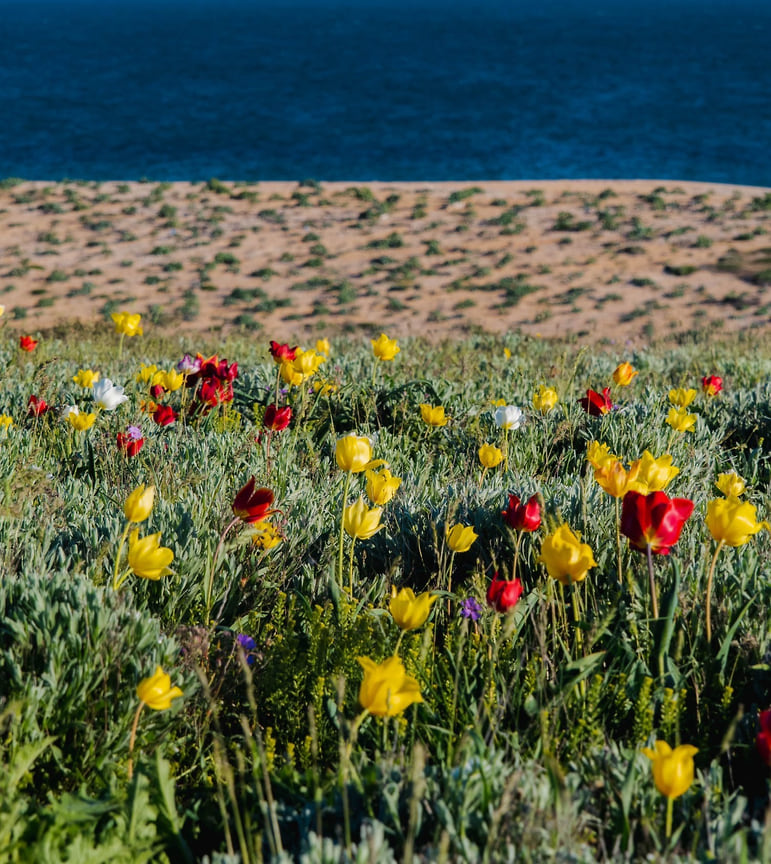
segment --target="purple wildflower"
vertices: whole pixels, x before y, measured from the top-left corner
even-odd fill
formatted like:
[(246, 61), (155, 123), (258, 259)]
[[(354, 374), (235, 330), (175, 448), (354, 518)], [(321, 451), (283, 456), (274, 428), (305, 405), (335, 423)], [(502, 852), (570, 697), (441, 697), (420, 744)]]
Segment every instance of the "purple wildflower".
[(237, 641), (245, 655), (247, 664), (250, 666), (255, 662), (256, 656), (256, 644), (253, 638), (245, 634), (237, 634)]
[(189, 374), (196, 373), (200, 371), (202, 365), (202, 361), (200, 357), (193, 358), (190, 354), (186, 353), (176, 366), (178, 372)]
[(142, 436), (142, 432), (140, 427), (135, 425), (129, 425), (127, 428), (126, 436), (129, 440), (134, 441), (139, 440)]
[(483, 608), (479, 602), (473, 597), (467, 597), (462, 602), (460, 612), (461, 617), (477, 622), (480, 617)]

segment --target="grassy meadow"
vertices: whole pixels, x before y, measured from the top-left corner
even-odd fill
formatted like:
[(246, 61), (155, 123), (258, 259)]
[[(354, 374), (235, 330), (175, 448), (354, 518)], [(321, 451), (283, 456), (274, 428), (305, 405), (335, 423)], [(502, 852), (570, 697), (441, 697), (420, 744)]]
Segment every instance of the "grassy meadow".
[[(514, 334), (432, 344), (401, 340), (393, 359), (378, 359), (368, 339), (316, 346), (281, 365), (270, 355), (270, 334), (208, 344), (202, 336), (131, 332), (137, 323), (119, 315), (118, 327), (58, 328), (24, 351), (9, 329), (1, 331), (0, 444), (0, 859), (9, 862), (160, 862), (625, 861), (771, 861), (770, 728), (763, 734), (760, 714), (771, 706), (771, 536), (740, 503), (744, 535), (729, 517), (716, 536), (706, 524), (709, 502), (739, 500), (755, 507), (758, 522), (771, 519), (771, 347), (759, 337), (697, 339), (622, 355)], [(681, 526), (618, 530), (624, 503), (597, 482), (610, 458), (645, 502), (654, 491), (694, 504)], [(679, 415), (684, 432), (667, 423), (676, 389), (697, 391)], [(653, 761), (658, 742), (695, 747), (676, 762)], [(519, 519), (511, 494), (538, 512), (538, 526)], [(611, 377), (622, 361), (638, 372), (627, 385)], [(506, 582), (497, 607), (487, 597), (495, 575)], [(703, 377), (723, 379), (715, 396), (703, 391)], [(646, 554), (662, 537), (669, 554)], [(588, 545), (588, 568), (572, 553)]]

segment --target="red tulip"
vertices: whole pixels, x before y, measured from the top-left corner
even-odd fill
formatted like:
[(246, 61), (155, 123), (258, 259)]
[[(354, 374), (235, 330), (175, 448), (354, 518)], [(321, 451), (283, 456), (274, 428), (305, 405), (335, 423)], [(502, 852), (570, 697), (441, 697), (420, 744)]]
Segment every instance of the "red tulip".
[(500, 613), (504, 613), (514, 608), (522, 595), (523, 589), (521, 581), (517, 577), (513, 580), (507, 580), (499, 578), (496, 572), (487, 592), (487, 601), (490, 606)]
[(270, 352), (275, 362), (279, 364), (284, 361), (292, 361), (296, 359), (296, 352), (297, 346), (291, 349), (287, 343), (279, 343), (271, 339), (270, 346)]
[(702, 377), (702, 389), (706, 396), (715, 396), (721, 391), (723, 386), (721, 377), (713, 375)]
[(30, 395), (28, 402), (28, 413), (36, 417), (38, 417), (50, 410), (50, 406), (46, 403), (44, 399), (39, 398), (35, 395)]
[(291, 407), (287, 406), (282, 408), (278, 408), (274, 405), (269, 405), (266, 408), (263, 420), (263, 425), (268, 429), (275, 431), (280, 431), (284, 429), (289, 425), (292, 414)]
[(117, 435), (117, 444), (118, 448), (126, 453), (127, 457), (131, 458), (137, 455), (145, 443), (144, 437), (134, 438), (130, 434), (118, 432)]
[(165, 389), (162, 385), (159, 384), (151, 386), (150, 391), (151, 397), (155, 400), (161, 399), (165, 392)]
[(253, 475), (246, 484), (238, 491), (232, 505), (233, 513), (245, 522), (252, 523), (261, 521), (273, 512), (271, 508), (274, 498), (274, 493), (270, 489), (263, 487), (255, 489), (255, 479)]
[(625, 535), (633, 546), (641, 550), (646, 550), (649, 545), (653, 553), (667, 555), (670, 549), (678, 540), (684, 523), (690, 516), (694, 508), (694, 502), (688, 499), (676, 498), (671, 499), (662, 491), (657, 491), (644, 495), (635, 491), (628, 491), (623, 499), (621, 522), (621, 533)]
[(513, 530), (518, 531), (532, 532), (538, 529), (541, 523), (540, 505), (535, 494), (523, 505), (518, 497), (510, 493), (508, 508), (502, 512), (504, 519)]
[(756, 738), (756, 748), (761, 758), (766, 765), (771, 769), (771, 709), (760, 712), (759, 717), (760, 730)]
[(208, 407), (215, 407), (220, 404), (224, 404), (233, 400), (233, 389), (230, 383), (224, 384), (223, 381), (215, 377), (211, 377), (203, 380), (198, 395), (199, 400)]
[(178, 415), (171, 406), (165, 405), (159, 405), (153, 413), (153, 418), (156, 424), (160, 426), (167, 426), (173, 423), (178, 419)]
[(592, 389), (588, 389), (586, 397), (578, 400), (586, 412), (592, 416), (600, 416), (606, 414), (613, 409), (614, 406), (610, 397), (610, 388), (605, 387), (602, 392), (602, 396)]
[(26, 335), (20, 337), (20, 348), (25, 351), (30, 352), (34, 350), (38, 344), (38, 340), (35, 340), (32, 336)]

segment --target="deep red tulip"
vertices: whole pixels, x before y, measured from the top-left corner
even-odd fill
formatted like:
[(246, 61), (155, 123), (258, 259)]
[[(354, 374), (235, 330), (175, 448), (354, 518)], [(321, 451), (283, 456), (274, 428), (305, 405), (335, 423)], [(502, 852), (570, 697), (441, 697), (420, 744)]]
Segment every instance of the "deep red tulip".
[(760, 730), (756, 738), (756, 748), (761, 758), (766, 765), (771, 769), (771, 709), (760, 712), (759, 717)]
[(253, 475), (246, 484), (238, 491), (232, 505), (233, 513), (247, 523), (253, 523), (261, 521), (273, 512), (271, 508), (274, 498), (274, 493), (266, 487), (255, 488), (256, 481)]
[(499, 578), (496, 572), (487, 592), (487, 601), (490, 606), (500, 613), (504, 613), (514, 608), (522, 595), (523, 589), (521, 581), (517, 577), (513, 580), (507, 580)]
[(20, 337), (20, 348), (25, 351), (30, 352), (34, 350), (38, 344), (38, 340), (35, 340), (32, 336), (26, 335)]
[(289, 425), (292, 414), (291, 407), (287, 406), (282, 408), (278, 408), (274, 405), (269, 405), (266, 408), (263, 420), (263, 424), (265, 428), (275, 431), (280, 431), (284, 429)]
[(46, 403), (44, 399), (39, 398), (35, 395), (30, 395), (28, 402), (28, 413), (34, 416), (38, 417), (50, 410), (50, 406)]
[(233, 389), (231, 383), (223, 383), (223, 381), (216, 377), (204, 378), (198, 393), (198, 400), (209, 408), (233, 401)]
[(127, 457), (131, 458), (137, 455), (142, 448), (145, 442), (144, 437), (134, 438), (130, 434), (118, 432), (117, 435), (117, 445), (119, 449), (126, 453)]
[(167, 426), (173, 423), (178, 419), (178, 415), (171, 406), (165, 405), (159, 405), (153, 413), (153, 418), (156, 424), (160, 426)]
[(723, 388), (722, 378), (714, 375), (702, 377), (702, 389), (705, 394), (709, 396), (716, 396)]
[(600, 416), (606, 414), (613, 409), (614, 406), (610, 397), (610, 388), (605, 387), (602, 392), (602, 396), (592, 389), (588, 389), (586, 397), (580, 399), (579, 401), (585, 411), (592, 416)]
[(536, 494), (531, 497), (526, 504), (522, 504), (518, 496), (510, 494), (508, 508), (502, 512), (504, 519), (513, 530), (518, 531), (532, 532), (538, 529), (541, 523), (540, 507)]
[(287, 343), (279, 343), (271, 339), (270, 346), (270, 352), (275, 362), (279, 364), (285, 360), (288, 361), (292, 361), (296, 359), (296, 354), (297, 346), (291, 349)]
[(653, 553), (666, 555), (679, 538), (682, 528), (694, 509), (694, 502), (688, 499), (678, 498), (671, 499), (662, 491), (657, 491), (644, 495), (635, 491), (628, 491), (623, 499), (621, 522), (621, 533), (625, 535), (633, 546), (644, 551), (649, 545)]
[(158, 400), (165, 394), (165, 389), (162, 385), (158, 385), (154, 385), (150, 388), (150, 392), (151, 396), (154, 400)]

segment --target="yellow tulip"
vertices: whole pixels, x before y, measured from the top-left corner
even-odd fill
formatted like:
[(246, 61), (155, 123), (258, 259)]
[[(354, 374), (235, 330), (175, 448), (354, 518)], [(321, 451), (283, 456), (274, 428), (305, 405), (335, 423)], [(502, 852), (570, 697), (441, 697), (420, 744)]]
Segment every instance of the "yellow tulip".
[(446, 538), (447, 536), (447, 543), (451, 550), (456, 553), (460, 553), (468, 551), (478, 536), (471, 526), (465, 526), (459, 523), (447, 529)]
[(140, 370), (135, 377), (135, 380), (146, 384), (151, 383), (158, 372), (158, 367), (154, 364), (141, 364)]
[(297, 387), (301, 385), (306, 376), (295, 368), (293, 361), (283, 360), (280, 365), (279, 369), (281, 378), (288, 385)]
[(671, 404), (680, 408), (686, 408), (693, 402), (697, 395), (697, 391), (692, 388), (687, 389), (681, 388), (669, 390), (668, 397)]
[(534, 395), (532, 400), (534, 409), (543, 414), (547, 414), (557, 405), (559, 398), (555, 389), (541, 385)]
[(71, 412), (67, 415), (67, 419), (71, 426), (77, 431), (85, 431), (91, 428), (94, 424), (96, 420), (96, 413), (79, 413)]
[(479, 448), (478, 452), (479, 460), (483, 467), (487, 469), (497, 467), (504, 459), (502, 450), (490, 444), (486, 443)]
[(329, 340), (325, 338), (316, 340), (315, 349), (318, 354), (324, 355), (325, 358), (328, 358), (331, 352), (331, 346)]
[(139, 700), (150, 708), (156, 710), (164, 710), (170, 707), (172, 700), (183, 695), (182, 691), (178, 686), (171, 687), (170, 676), (163, 672), (162, 666), (157, 666), (154, 675), (142, 679), (137, 687), (136, 693)]
[(411, 588), (404, 588), (398, 591), (393, 585), (389, 610), (396, 624), (404, 631), (415, 629), (423, 625), (427, 619), (432, 605), (438, 597), (426, 592), (416, 596)]
[(337, 465), (343, 470), (353, 473), (359, 473), (369, 467), (372, 457), (371, 443), (367, 437), (349, 435), (337, 440), (335, 453)]
[(81, 369), (72, 379), (74, 383), (83, 388), (92, 388), (94, 384), (100, 379), (100, 372), (89, 369)]
[(619, 461), (618, 457), (610, 453), (608, 445), (595, 440), (588, 445), (587, 450), (587, 460), (595, 469), (599, 468), (608, 462)]
[(744, 493), (746, 487), (743, 479), (734, 472), (720, 474), (716, 483), (718, 489), (727, 497), (738, 497)]
[(325, 357), (312, 350), (304, 350), (297, 348), (295, 358), (291, 363), (296, 373), (302, 374), (304, 378), (310, 377), (316, 373), (325, 360)]
[(694, 780), (694, 764), (693, 757), (699, 750), (691, 745), (680, 745), (673, 750), (665, 741), (657, 740), (655, 744), (655, 749), (643, 748), (642, 752), (651, 760), (655, 785), (660, 793), (672, 799), (679, 797), (688, 790)]
[(344, 530), (350, 536), (356, 539), (368, 539), (384, 527), (380, 522), (382, 508), (378, 507), (368, 509), (363, 498), (359, 497), (358, 501), (344, 508), (343, 521)]
[(143, 329), (141, 325), (141, 314), (133, 314), (126, 312), (119, 313), (112, 313), (111, 317), (115, 325), (115, 332), (131, 337), (143, 334)]
[(680, 469), (672, 465), (672, 457), (669, 453), (656, 458), (646, 450), (641, 458), (632, 463), (631, 469), (638, 469), (636, 490), (644, 494), (665, 489), (674, 477), (680, 473)]
[(544, 539), (538, 562), (545, 564), (548, 574), (565, 585), (584, 580), (590, 568), (597, 566), (593, 553), (589, 545), (581, 542), (578, 536), (571, 530), (567, 524), (563, 524)]
[(667, 417), (666, 422), (669, 425), (676, 431), (682, 433), (692, 431), (696, 424), (698, 418), (696, 414), (688, 413), (687, 408), (678, 408), (673, 406), (670, 410)]
[(449, 419), (445, 415), (445, 410), (443, 406), (432, 406), (421, 402), (420, 408), (423, 421), (428, 425), (438, 427), (446, 425)]
[(748, 502), (741, 502), (736, 496), (708, 501), (706, 523), (712, 537), (719, 542), (732, 547), (736, 547), (747, 543), (750, 538), (765, 528), (771, 530), (771, 526), (766, 521), (758, 522), (756, 516), (756, 508)]
[(613, 381), (620, 386), (627, 386), (631, 383), (633, 379), (638, 373), (631, 364), (627, 362), (623, 362), (617, 366), (612, 375)]
[(153, 384), (157, 384), (163, 387), (167, 392), (173, 392), (179, 389), (183, 386), (185, 379), (185, 375), (173, 368), (167, 371), (159, 371), (153, 377)]
[(377, 716), (397, 716), (412, 704), (423, 701), (417, 680), (407, 674), (402, 662), (398, 656), (393, 656), (378, 664), (366, 657), (357, 658), (365, 673), (359, 690), (359, 703), (370, 713)]
[(594, 469), (594, 478), (604, 491), (615, 498), (622, 498), (631, 489), (635, 489), (635, 483), (639, 468), (631, 468), (627, 471), (620, 460), (609, 460)]
[(339, 386), (336, 382), (327, 380), (318, 380), (318, 379), (313, 382), (313, 391), (323, 397), (327, 397), (338, 391)]
[(14, 425), (14, 422), (12, 417), (8, 415), (4, 414), (0, 414), (0, 427), (6, 428), (6, 430)]
[(174, 556), (171, 549), (160, 546), (160, 532), (142, 538), (138, 538), (138, 530), (134, 529), (131, 533), (129, 540), (128, 564), (134, 574), (140, 577), (156, 581), (171, 572), (168, 567)]
[(388, 469), (384, 468), (379, 473), (368, 469), (366, 472), (367, 483), (366, 484), (366, 493), (372, 503), (381, 506), (392, 500), (402, 481), (401, 478), (393, 477)]
[(148, 518), (153, 508), (155, 491), (155, 486), (150, 486), (145, 489), (145, 484), (141, 484), (130, 493), (126, 500), (124, 507), (125, 516), (128, 521), (134, 523), (140, 523)]
[(273, 525), (267, 522), (255, 523), (251, 534), (252, 544), (262, 551), (267, 551), (282, 543), (283, 537), (277, 528)]
[(401, 351), (396, 339), (390, 339), (382, 332), (378, 339), (371, 341), (374, 356), (381, 361), (390, 361)]

